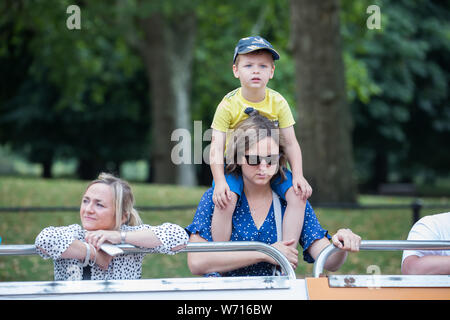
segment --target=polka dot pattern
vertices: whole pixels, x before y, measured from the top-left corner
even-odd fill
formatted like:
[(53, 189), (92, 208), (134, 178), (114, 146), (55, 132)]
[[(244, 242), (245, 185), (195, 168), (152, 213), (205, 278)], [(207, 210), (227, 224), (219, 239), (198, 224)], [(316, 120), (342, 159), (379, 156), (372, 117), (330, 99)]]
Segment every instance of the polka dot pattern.
[[(151, 229), (162, 243), (160, 246), (153, 248), (141, 248), (146, 251), (142, 253), (121, 254), (113, 258), (107, 270), (102, 270), (97, 265), (91, 266), (91, 280), (99, 280), (140, 279), (142, 272), (142, 265), (143, 259), (146, 253), (150, 253), (177, 254), (170, 249), (180, 245), (187, 244), (188, 240), (188, 236), (185, 230), (177, 225), (169, 223), (165, 223), (159, 226), (151, 226), (143, 224), (138, 226), (131, 226), (123, 225), (120, 230), (129, 232), (138, 230)], [(54, 259), (54, 280), (82, 280), (83, 269), (80, 261), (76, 259), (62, 259), (61, 256), (67, 249), (73, 241), (77, 240), (84, 241), (85, 231), (79, 224), (74, 224), (69, 226), (57, 227), (50, 226), (41, 231), (35, 241), (36, 247), (42, 249), (37, 249), (37, 253), (45, 259)]]
[[(271, 206), (265, 220), (259, 229), (255, 226), (245, 194), (243, 193), (236, 205), (232, 220), (232, 231), (230, 241), (260, 241), (271, 245), (277, 241), (277, 235), (273, 203)], [(214, 210), (214, 204), (212, 200), (213, 188), (209, 188), (204, 194), (201, 199), (192, 223), (186, 229), (191, 233), (197, 233), (207, 241), (212, 241), (211, 228), (212, 217)], [(307, 250), (314, 241), (324, 237), (331, 238), (326, 230), (322, 228), (311, 205), (307, 202), (303, 227), (300, 239), (300, 244), (303, 248), (303, 256), (305, 261), (311, 263), (315, 262), (309, 254)], [(265, 276), (273, 274), (272, 264), (262, 262), (223, 274), (223, 276)], [(280, 198), (282, 213), (284, 215), (287, 203)]]

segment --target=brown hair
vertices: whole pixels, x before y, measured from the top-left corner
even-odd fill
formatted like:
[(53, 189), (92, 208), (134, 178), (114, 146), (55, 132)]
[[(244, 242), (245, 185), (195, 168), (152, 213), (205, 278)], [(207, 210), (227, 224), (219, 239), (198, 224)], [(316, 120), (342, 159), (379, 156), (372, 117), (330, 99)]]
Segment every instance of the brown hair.
[(273, 138), (280, 148), (280, 158), (278, 164), (278, 172), (271, 178), (273, 179), (280, 174), (283, 182), (286, 178), (284, 171), (287, 163), (287, 158), (283, 151), (285, 145), (283, 137), (280, 134), (280, 130), (274, 123), (274, 122), (259, 114), (256, 110), (249, 111), (249, 117), (238, 124), (232, 132), (227, 142), (226, 163), (225, 172), (227, 173), (241, 174), (240, 160), (246, 152), (255, 144), (267, 137)]

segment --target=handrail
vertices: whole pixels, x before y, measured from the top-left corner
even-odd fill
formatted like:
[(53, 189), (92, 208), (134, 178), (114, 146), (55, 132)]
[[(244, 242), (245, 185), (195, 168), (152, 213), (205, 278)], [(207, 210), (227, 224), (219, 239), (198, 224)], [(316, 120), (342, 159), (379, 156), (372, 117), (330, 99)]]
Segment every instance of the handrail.
[[(266, 254), (275, 260), (280, 266), (282, 270), (282, 273), (287, 275), (289, 279), (296, 279), (296, 275), (288, 260), (280, 251), (273, 247), (262, 242), (250, 241), (232, 241), (228, 242), (216, 242), (188, 243), (186, 247), (177, 252), (214, 252), (221, 251), (219, 252), (228, 251), (258, 251)], [(0, 256), (15, 255), (32, 255), (37, 254), (35, 245), (24, 244), (26, 245), (0, 245)], [(128, 244), (116, 245), (127, 253), (135, 253), (146, 252), (146, 250), (138, 248)]]
[[(450, 241), (419, 240), (362, 240), (359, 249), (362, 250), (370, 250), (374, 251), (379, 250), (383, 251), (404, 250), (450, 250)], [(313, 269), (313, 275), (316, 279), (322, 274), (326, 261), (332, 254), (341, 250), (332, 244), (331, 244), (322, 250), (316, 260)]]

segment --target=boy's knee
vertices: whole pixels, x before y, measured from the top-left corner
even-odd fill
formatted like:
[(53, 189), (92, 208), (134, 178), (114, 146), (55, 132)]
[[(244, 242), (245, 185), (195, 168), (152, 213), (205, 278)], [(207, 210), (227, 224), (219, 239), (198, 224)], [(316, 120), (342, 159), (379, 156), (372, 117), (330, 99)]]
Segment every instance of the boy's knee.
[(236, 193), (232, 192), (231, 193), (230, 198), (225, 208), (223, 209), (227, 212), (225, 213), (231, 214), (233, 213), (236, 207), (239, 196)]
[(288, 204), (289, 204), (306, 205), (306, 200), (304, 200), (300, 194), (297, 195), (294, 190), (293, 187), (291, 187), (286, 191), (285, 196), (286, 200)]

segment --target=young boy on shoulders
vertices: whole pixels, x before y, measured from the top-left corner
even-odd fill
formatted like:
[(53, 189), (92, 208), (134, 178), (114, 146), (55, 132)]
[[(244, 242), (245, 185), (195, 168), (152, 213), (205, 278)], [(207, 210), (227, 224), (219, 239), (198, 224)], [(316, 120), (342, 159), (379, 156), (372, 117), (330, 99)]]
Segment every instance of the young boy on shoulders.
[(270, 43), (261, 37), (248, 37), (239, 40), (234, 52), (233, 65), (233, 75), (240, 80), (241, 86), (226, 95), (217, 107), (212, 124), (213, 130), (210, 153), (210, 164), (214, 182), (214, 188), (213, 201), (215, 205), (212, 224), (212, 235), (214, 241), (229, 241), (232, 228), (232, 216), (238, 199), (243, 191), (243, 178), (224, 174), (224, 157), (227, 135), (238, 123), (249, 116), (244, 112), (248, 108), (253, 108), (271, 120), (276, 121), (286, 145), (285, 150), (292, 172), (287, 172), (288, 179), (282, 183), (272, 184), (272, 189), (283, 199), (288, 203), (283, 220), (282, 226), (283, 241), (294, 240), (293, 247), (297, 246), (302, 229), (306, 199), (311, 196), (312, 190), (309, 184), (303, 176), (301, 150), (295, 134), (294, 127), (295, 122), (288, 104), (281, 94), (267, 87), (269, 80), (273, 78), (275, 69), (274, 60), (279, 60), (279, 55)]

